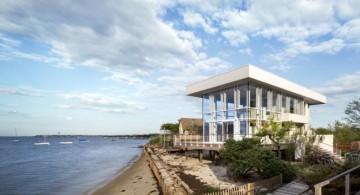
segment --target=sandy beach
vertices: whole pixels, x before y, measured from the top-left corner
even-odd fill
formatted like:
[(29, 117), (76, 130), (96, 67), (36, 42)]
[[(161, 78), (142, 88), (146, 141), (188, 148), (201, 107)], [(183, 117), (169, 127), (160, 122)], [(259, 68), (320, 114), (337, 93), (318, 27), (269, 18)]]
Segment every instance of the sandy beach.
[(155, 195), (160, 194), (157, 181), (152, 172), (143, 153), (138, 161), (137, 161), (128, 169), (118, 176), (112, 181), (93, 193), (93, 195), (115, 195), (119, 194), (140, 195), (145, 195), (143, 194), (151, 195)]

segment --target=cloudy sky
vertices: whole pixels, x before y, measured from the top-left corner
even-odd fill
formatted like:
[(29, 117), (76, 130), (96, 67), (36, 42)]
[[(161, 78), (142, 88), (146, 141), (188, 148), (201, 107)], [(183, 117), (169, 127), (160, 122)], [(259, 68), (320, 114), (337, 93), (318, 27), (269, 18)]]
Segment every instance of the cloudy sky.
[(324, 94), (328, 99), (328, 105), (313, 106), (311, 115), (313, 127), (327, 126), (327, 124), (344, 117), (345, 104), (360, 95), (360, 0), (288, 0), (247, 1), (219, 0), (207, 1), (191, 0), (165, 1), (161, 0), (101, 1), (82, 0), (78, 1), (34, 1), (2, 0), (0, 4), (0, 135), (13, 135), (16, 127), (19, 135), (56, 134), (121, 134), (158, 132), (159, 126), (165, 122), (176, 122), (181, 117), (201, 117), (201, 99), (185, 96), (185, 86), (205, 78), (249, 64), (252, 64), (299, 84)]

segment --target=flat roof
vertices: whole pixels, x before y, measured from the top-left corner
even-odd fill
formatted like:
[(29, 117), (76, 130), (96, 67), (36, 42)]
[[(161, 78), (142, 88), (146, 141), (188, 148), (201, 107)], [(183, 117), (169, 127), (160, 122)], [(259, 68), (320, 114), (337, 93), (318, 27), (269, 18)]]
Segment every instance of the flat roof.
[(285, 79), (269, 72), (259, 68), (253, 65), (247, 65), (237, 69), (206, 79), (190, 85), (186, 87), (186, 91), (187, 95), (196, 97), (200, 97), (204, 94), (224, 89), (249, 82), (272, 89), (276, 90), (283, 93), (297, 97), (301, 97), (307, 102), (311, 105), (318, 104), (326, 104), (326, 96), (309, 89)]

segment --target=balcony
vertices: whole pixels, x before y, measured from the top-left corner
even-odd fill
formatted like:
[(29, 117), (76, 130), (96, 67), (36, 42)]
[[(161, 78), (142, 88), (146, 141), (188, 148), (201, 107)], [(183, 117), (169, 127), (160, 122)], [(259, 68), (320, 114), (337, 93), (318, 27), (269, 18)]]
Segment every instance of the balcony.
[(281, 116), (281, 121), (292, 121), (296, 123), (301, 123), (306, 124), (310, 123), (310, 118), (308, 116), (295, 114), (289, 113), (282, 113)]

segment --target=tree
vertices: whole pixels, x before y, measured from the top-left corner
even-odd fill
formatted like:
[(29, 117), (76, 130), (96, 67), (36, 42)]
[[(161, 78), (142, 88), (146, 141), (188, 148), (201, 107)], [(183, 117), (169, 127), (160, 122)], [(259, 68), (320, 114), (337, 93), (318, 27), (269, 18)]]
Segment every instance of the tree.
[(165, 123), (161, 125), (160, 129), (163, 130), (170, 130), (172, 134), (177, 134), (179, 131), (179, 123)]
[(350, 126), (358, 131), (360, 131), (360, 97), (357, 101), (356, 99), (349, 103), (348, 104), (345, 110), (345, 114), (348, 116), (345, 119)]
[(268, 121), (264, 121), (258, 131), (255, 135), (260, 137), (264, 137), (268, 136), (271, 141), (275, 146), (277, 150), (278, 156), (280, 159), (281, 157), (281, 144), (285, 142), (288, 139), (289, 133), (291, 129), (294, 125), (294, 123), (290, 121), (281, 123), (275, 121), (274, 117), (272, 115)]
[(227, 165), (227, 174), (230, 178), (237, 179), (243, 179), (247, 177), (255, 171), (263, 178), (267, 178), (282, 174), (285, 181), (291, 181), (296, 176), (294, 168), (291, 165), (284, 162), (275, 156), (275, 154), (270, 150), (259, 147), (260, 141), (261, 140), (252, 138), (248, 139), (246, 138), (240, 141), (231, 140), (227, 140), (224, 145), (224, 149), (220, 150), (220, 156), (222, 160), (223, 164)]

